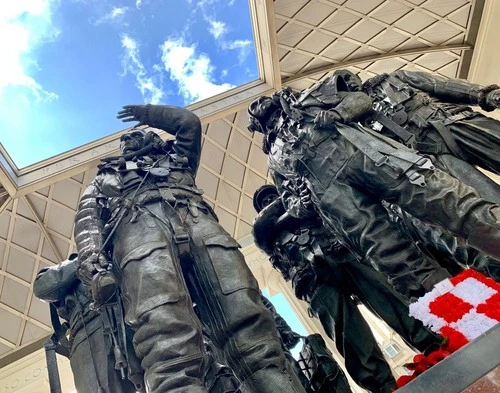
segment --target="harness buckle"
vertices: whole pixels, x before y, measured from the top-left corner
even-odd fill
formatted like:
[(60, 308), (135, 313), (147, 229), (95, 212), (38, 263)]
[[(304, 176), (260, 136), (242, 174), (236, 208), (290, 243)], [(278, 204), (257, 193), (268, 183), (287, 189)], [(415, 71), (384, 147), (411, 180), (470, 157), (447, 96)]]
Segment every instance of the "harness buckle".
[(177, 244), (185, 243), (189, 241), (190, 238), (187, 232), (180, 232), (182, 233), (177, 233), (173, 236), (174, 238), (174, 242)]

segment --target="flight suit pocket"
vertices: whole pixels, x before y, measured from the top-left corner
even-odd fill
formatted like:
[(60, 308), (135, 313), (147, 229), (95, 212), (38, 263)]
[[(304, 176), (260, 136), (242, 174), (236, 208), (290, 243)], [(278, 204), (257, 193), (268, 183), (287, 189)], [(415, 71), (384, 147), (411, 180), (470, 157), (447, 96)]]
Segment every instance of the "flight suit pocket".
[(222, 293), (227, 295), (242, 289), (258, 289), (258, 285), (256, 280), (247, 265), (242, 253), (237, 249), (241, 247), (237, 241), (227, 234), (223, 233), (208, 235), (203, 238), (203, 242), (207, 249), (210, 259), (211, 264), (217, 277)]

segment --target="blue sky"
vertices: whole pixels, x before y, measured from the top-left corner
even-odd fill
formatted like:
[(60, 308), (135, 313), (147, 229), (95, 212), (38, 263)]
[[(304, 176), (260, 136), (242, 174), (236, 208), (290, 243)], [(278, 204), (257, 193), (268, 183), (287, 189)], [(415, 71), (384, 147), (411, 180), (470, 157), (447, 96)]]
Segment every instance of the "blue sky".
[(124, 124), (115, 119), (116, 112), (125, 104), (157, 103), (184, 106), (256, 79), (258, 75), (252, 31), (247, 0), (25, 0), (5, 1), (0, 2), (0, 50), (2, 54), (0, 78), (0, 118), (3, 128), (0, 134), (0, 141), (12, 157), (18, 167), (23, 167), (124, 128)]

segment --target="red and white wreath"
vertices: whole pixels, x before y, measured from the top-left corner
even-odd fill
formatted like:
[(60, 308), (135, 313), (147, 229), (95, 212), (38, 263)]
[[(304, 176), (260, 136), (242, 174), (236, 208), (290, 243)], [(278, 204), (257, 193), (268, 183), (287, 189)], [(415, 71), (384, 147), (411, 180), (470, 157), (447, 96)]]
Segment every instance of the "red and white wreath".
[(435, 332), (448, 339), (453, 346), (453, 351), (471, 341), (500, 322), (500, 284), (489, 278), (471, 269), (467, 269), (451, 279), (439, 284), (416, 302), (410, 305), (410, 315), (418, 319)]

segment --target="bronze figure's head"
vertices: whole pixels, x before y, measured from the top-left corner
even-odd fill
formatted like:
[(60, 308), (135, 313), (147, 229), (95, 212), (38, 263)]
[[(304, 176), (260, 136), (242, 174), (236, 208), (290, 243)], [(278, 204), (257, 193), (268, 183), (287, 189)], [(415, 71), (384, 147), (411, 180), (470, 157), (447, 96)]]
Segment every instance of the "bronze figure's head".
[(249, 121), (248, 129), (252, 132), (257, 131), (267, 135), (267, 129), (266, 125), (272, 114), (276, 112), (280, 108), (275, 102), (273, 98), (266, 96), (261, 96), (252, 102), (248, 107)]
[(334, 72), (333, 76), (338, 76), (344, 80), (342, 81), (344, 81), (348, 91), (352, 92), (359, 91), (362, 89), (362, 85), (363, 85), (361, 78), (356, 74), (355, 74), (348, 70), (342, 69), (343, 70), (338, 70)]
[(257, 213), (258, 213), (277, 199), (279, 198), (279, 194), (275, 185), (267, 184), (258, 188), (255, 192), (253, 196), (253, 206)]
[(145, 130), (139, 129), (134, 129), (124, 134), (120, 138), (120, 150), (122, 154), (138, 151), (145, 147), (146, 134), (147, 134)]

